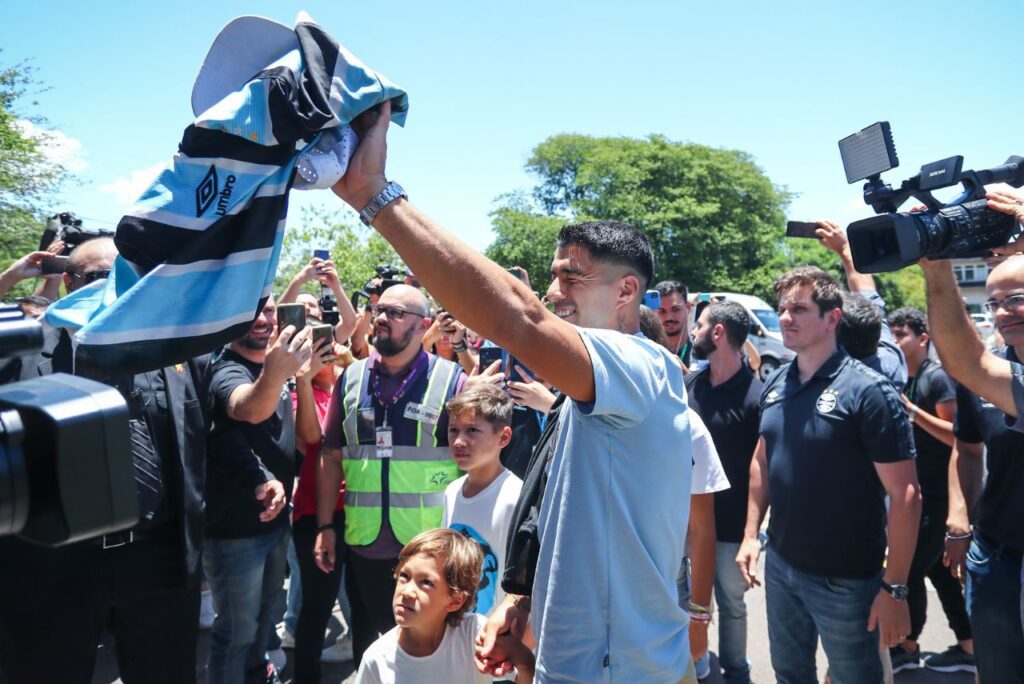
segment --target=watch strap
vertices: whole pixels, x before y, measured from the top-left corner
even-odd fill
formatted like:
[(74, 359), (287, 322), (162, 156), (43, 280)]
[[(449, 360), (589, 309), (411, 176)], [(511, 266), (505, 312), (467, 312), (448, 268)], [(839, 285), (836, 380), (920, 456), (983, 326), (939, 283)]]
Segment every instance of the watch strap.
[(393, 181), (387, 184), (370, 202), (360, 213), (360, 219), (364, 224), (369, 226), (380, 211), (394, 201), (400, 197), (408, 199), (408, 196), (404, 189), (397, 183)]

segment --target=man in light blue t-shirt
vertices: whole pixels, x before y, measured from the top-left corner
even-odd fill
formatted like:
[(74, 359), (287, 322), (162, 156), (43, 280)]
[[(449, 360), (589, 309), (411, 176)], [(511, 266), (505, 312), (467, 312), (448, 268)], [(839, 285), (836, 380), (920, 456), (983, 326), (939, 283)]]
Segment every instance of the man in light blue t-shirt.
[(335, 192), (388, 240), (426, 288), (457, 319), (499, 345), (565, 394), (552, 449), (530, 467), (547, 475), (537, 520), (539, 543), (530, 610), (529, 597), (510, 595), (493, 613), (478, 653), (482, 667), (493, 673), (508, 672), (502, 654), (490, 649), (495, 632), (523, 632), (528, 621), (538, 641), (536, 682), (692, 682), (686, 615), (678, 606), (675, 582), (688, 519), (691, 463), (689, 425), (682, 369), (668, 352), (639, 334), (639, 303), (653, 278), (654, 257), (645, 235), (627, 224), (605, 221), (568, 226), (560, 232), (552, 267), (551, 312), (516, 278), (430, 221), (410, 204), (401, 187), (385, 180), (386, 133), (390, 110), (386, 102), (373, 123), (357, 122), (361, 143)]

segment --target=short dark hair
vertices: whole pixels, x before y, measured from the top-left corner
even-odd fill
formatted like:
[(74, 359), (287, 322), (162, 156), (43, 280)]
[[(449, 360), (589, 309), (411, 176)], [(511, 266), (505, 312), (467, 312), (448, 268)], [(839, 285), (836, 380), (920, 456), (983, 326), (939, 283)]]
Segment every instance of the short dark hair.
[(794, 269), (777, 278), (773, 284), (773, 291), (777, 300), (781, 301), (781, 297), (784, 292), (794, 287), (809, 286), (813, 287), (812, 298), (819, 308), (819, 316), (823, 317), (826, 312), (836, 308), (841, 309), (843, 305), (842, 292), (836, 280), (822, 269), (812, 266), (803, 266)]
[(917, 337), (928, 332), (927, 325), (927, 318), (924, 312), (912, 307), (904, 307), (896, 310), (891, 313), (888, 318), (888, 322), (891, 327), (904, 326), (912, 331)]
[(855, 293), (843, 293), (842, 319), (837, 332), (837, 342), (844, 347), (848, 354), (856, 359), (861, 360), (871, 356), (877, 352), (882, 326), (882, 315), (878, 308), (863, 296)]
[(653, 287), (663, 297), (678, 293), (684, 300), (688, 299), (688, 289), (686, 285), (676, 280), (666, 280), (660, 282)]
[(645, 337), (666, 348), (669, 346), (667, 335), (658, 315), (651, 309), (647, 306), (641, 305), (640, 310), (639, 322), (640, 330)]
[(737, 350), (741, 349), (748, 336), (751, 326), (750, 317), (745, 308), (737, 302), (729, 301), (709, 303), (706, 308), (708, 324), (712, 326), (720, 324), (724, 327), (727, 340), (730, 346)]
[(561, 248), (574, 245), (586, 247), (592, 258), (597, 261), (619, 264), (634, 270), (641, 280), (641, 289), (646, 290), (654, 275), (655, 262), (653, 251), (647, 238), (642, 231), (628, 224), (618, 221), (604, 220), (567, 225), (560, 230), (557, 239), (557, 247)]

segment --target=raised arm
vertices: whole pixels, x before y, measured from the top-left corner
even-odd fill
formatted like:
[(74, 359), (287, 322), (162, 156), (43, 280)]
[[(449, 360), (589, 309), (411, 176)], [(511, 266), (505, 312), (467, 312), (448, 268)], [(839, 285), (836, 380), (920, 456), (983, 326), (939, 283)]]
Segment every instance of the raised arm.
[(946, 372), (973, 392), (989, 401), (1011, 417), (1017, 414), (1012, 391), (1012, 370), (1010, 362), (997, 356), (985, 348), (964, 308), (960, 292), (954, 277), (950, 260), (931, 261), (923, 258), (920, 264), (927, 280), (928, 330)]
[[(576, 330), (549, 311), (522, 282), (433, 222), (407, 201), (399, 199), (390, 203), (376, 215), (372, 226), (389, 242), (427, 290), (459, 320), (480, 334), (503, 347), (573, 399), (589, 403), (595, 399), (593, 368), (586, 346)], [(361, 211), (385, 186), (386, 135), (390, 116), (390, 102), (381, 106), (375, 121), (360, 136), (361, 141), (345, 175), (332, 189), (356, 211)]]

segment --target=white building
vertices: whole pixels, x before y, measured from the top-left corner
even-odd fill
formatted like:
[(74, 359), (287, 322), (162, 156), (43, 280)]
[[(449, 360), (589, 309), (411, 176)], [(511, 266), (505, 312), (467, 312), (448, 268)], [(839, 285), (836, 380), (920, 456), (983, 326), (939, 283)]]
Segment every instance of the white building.
[(981, 258), (953, 259), (953, 271), (965, 301), (971, 313), (978, 313), (982, 311), (982, 305), (986, 299), (985, 284), (988, 273), (988, 267)]

